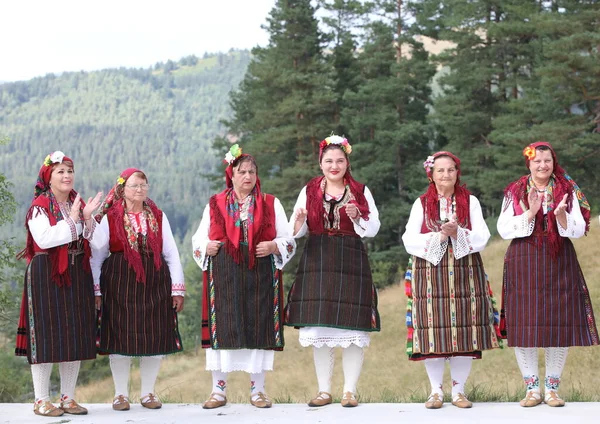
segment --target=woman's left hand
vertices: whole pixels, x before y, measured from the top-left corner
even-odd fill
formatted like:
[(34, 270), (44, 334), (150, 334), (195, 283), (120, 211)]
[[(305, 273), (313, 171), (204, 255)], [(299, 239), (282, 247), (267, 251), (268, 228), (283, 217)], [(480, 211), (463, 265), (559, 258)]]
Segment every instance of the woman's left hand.
[(563, 198), (559, 204), (555, 207), (554, 213), (558, 219), (566, 216), (567, 201), (568, 195), (569, 194), (564, 194)]
[(441, 232), (448, 237), (456, 238), (457, 234), (458, 224), (453, 215), (453, 219), (446, 223), (444, 223), (441, 227)]
[(353, 203), (347, 203), (345, 207), (346, 213), (352, 220), (355, 220), (360, 217), (360, 213), (358, 207)]
[(182, 296), (172, 296), (173, 304), (173, 309), (178, 313), (182, 311), (184, 307), (184, 297)]
[(277, 244), (273, 241), (265, 241), (258, 243), (256, 247), (256, 256), (259, 257), (265, 257), (276, 252), (277, 248)]
[(100, 205), (101, 204), (102, 192), (98, 192), (94, 198), (89, 198), (86, 205), (83, 210), (83, 216), (85, 220), (87, 220), (91, 218), (93, 213)]

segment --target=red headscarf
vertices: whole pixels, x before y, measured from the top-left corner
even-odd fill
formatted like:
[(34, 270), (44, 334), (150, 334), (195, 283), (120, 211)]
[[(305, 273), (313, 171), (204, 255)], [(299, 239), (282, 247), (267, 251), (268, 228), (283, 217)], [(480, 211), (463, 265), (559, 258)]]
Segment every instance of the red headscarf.
[[(563, 241), (559, 234), (555, 214), (551, 213), (562, 200), (565, 194), (567, 194), (567, 212), (572, 211), (573, 191), (576, 194), (586, 226), (586, 234), (589, 230), (591, 209), (587, 199), (577, 184), (565, 171), (559, 164), (556, 154), (550, 143), (543, 141), (539, 141), (530, 144), (522, 151), (525, 158), (525, 164), (529, 169), (530, 161), (536, 156), (536, 150), (540, 147), (545, 147), (549, 149), (552, 155), (554, 168), (549, 183), (550, 191), (552, 198), (548, 205), (547, 218), (548, 222), (547, 231), (547, 236), (552, 254), (556, 255), (560, 249)], [(523, 176), (518, 180), (508, 185), (504, 192), (505, 196), (513, 201), (513, 205), (516, 214), (520, 214), (524, 212), (522, 205), (529, 209), (528, 197), (531, 175), (530, 173)], [(536, 217), (536, 233), (542, 233), (542, 225), (544, 218), (544, 214), (541, 207)], [(537, 244), (541, 243), (541, 239), (536, 236)]]
[[(211, 216), (216, 222), (211, 222), (211, 226), (214, 225), (225, 228), (225, 247), (227, 251), (233, 258), (236, 263), (240, 263), (241, 259), (240, 243), (243, 239), (242, 232), (242, 227), (239, 222), (239, 208), (233, 186), (233, 170), (240, 162), (244, 158), (250, 158), (253, 164), (257, 164), (251, 155), (245, 154), (241, 154), (227, 165), (225, 170), (226, 186), (225, 190), (211, 198), (211, 208), (217, 209), (219, 213)], [(248, 239), (249, 269), (254, 269), (256, 245), (264, 228), (263, 222), (269, 221), (269, 219), (265, 219), (265, 215), (268, 211), (264, 204), (264, 197), (261, 191), (261, 185), (257, 170), (256, 183), (247, 201), (251, 202), (248, 211), (248, 218), (247, 222), (248, 230)]]
[[(332, 148), (337, 148), (343, 151), (347, 161), (347, 168), (344, 177), (344, 181), (345, 185), (349, 186), (351, 192), (354, 197), (355, 201), (351, 201), (357, 206), (361, 216), (365, 221), (369, 221), (369, 216), (370, 210), (364, 192), (365, 185), (355, 180), (351, 173), (349, 155), (353, 150), (346, 139), (338, 136), (331, 136), (320, 142), (319, 161), (320, 162), (325, 151)], [(307, 185), (307, 209), (308, 213), (307, 220), (309, 224), (311, 232), (320, 233), (324, 231), (322, 193), (320, 187), (325, 176), (319, 176), (311, 180)], [(343, 140), (341, 143), (327, 142), (332, 138), (336, 137)]]
[(439, 199), (436, 187), (432, 177), (434, 163), (437, 158), (446, 156), (452, 159), (455, 163), (457, 170), (457, 178), (454, 187), (454, 200), (456, 203), (456, 213), (459, 224), (466, 228), (470, 228), (470, 212), (469, 199), (470, 193), (466, 187), (460, 183), (461, 170), (460, 166), (461, 162), (459, 158), (450, 152), (446, 151), (439, 151), (430, 156), (424, 164), (425, 169), (430, 182), (427, 191), (420, 197), (424, 207), (425, 216), (424, 225), (430, 229), (439, 229), (440, 212), (438, 205)]
[[(35, 254), (35, 243), (28, 227), (28, 221), (33, 218), (33, 215), (36, 208), (41, 208), (48, 214), (48, 218), (52, 226), (65, 219), (50, 186), (50, 181), (53, 169), (59, 164), (63, 163), (74, 167), (72, 159), (66, 156), (61, 151), (56, 151), (47, 156), (39, 170), (37, 179), (34, 189), (34, 196), (32, 202), (25, 219), (25, 226), (27, 230), (27, 234), (26, 247), (16, 256), (20, 259), (25, 257), (28, 263), (29, 263)], [(51, 264), (51, 272), (52, 280), (60, 287), (64, 285), (70, 286), (71, 282), (70, 276), (68, 270), (68, 244), (64, 244), (47, 250)], [(84, 240), (84, 269), (90, 272), (89, 258), (91, 254), (87, 240)], [(71, 190), (68, 196), (69, 201), (73, 202), (77, 195), (76, 190)], [(85, 202), (81, 199), (80, 214), (82, 220), (82, 211), (85, 206)]]
[[(146, 276), (138, 243), (137, 236), (133, 241), (131, 236), (133, 233), (126, 217), (126, 203), (123, 197), (123, 192), (124, 186), (129, 178), (136, 172), (144, 173), (136, 168), (128, 168), (119, 175), (116, 183), (107, 195), (103, 202), (102, 211), (96, 215), (96, 220), (100, 222), (103, 215), (107, 214), (114, 223), (123, 223), (123, 225), (115, 225), (116, 232), (113, 236), (117, 238), (124, 248), (124, 258), (136, 274), (136, 281), (146, 283)], [(153, 258), (155, 269), (159, 270), (162, 264), (161, 258), (162, 248), (162, 230), (157, 223), (163, 213), (150, 198), (147, 198), (143, 206), (147, 224), (146, 246), (153, 252)]]

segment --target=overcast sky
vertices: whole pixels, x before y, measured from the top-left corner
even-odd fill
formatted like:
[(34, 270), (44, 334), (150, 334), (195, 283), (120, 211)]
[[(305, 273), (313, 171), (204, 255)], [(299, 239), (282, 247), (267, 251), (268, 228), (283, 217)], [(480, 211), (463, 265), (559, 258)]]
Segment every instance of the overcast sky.
[(0, 2), (0, 81), (16, 81), (66, 71), (93, 70), (115, 67), (149, 67), (160, 61), (177, 60), (184, 56), (193, 54), (200, 56), (207, 52), (227, 51), (231, 48), (251, 48), (257, 45), (267, 45), (269, 35), (261, 28), (276, 0), (101, 0), (8, 0)]

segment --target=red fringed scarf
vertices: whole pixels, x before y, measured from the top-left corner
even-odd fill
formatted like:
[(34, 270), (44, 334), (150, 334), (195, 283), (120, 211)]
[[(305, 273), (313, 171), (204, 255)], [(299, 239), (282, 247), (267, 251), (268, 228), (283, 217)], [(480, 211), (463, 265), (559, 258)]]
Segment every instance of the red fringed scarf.
[[(43, 192), (34, 199), (29, 209), (25, 219), (25, 226), (27, 230), (26, 246), (17, 256), (18, 259), (26, 259), (28, 264), (36, 253), (44, 251), (48, 253), (51, 266), (51, 277), (53, 282), (59, 287), (71, 285), (71, 279), (68, 269), (68, 243), (48, 249), (42, 249), (37, 246), (28, 227), (28, 221), (35, 217), (34, 214), (37, 208), (41, 208), (47, 216), (52, 227), (64, 219), (56, 199), (50, 189)], [(84, 257), (84, 261), (83, 265), (86, 272), (91, 272), (89, 261), (91, 255), (91, 251), (88, 240), (83, 239)], [(69, 199), (72, 203), (77, 195), (76, 191), (72, 190), (69, 195)], [(80, 214), (80, 219), (83, 221), (82, 211), (85, 206), (85, 202), (81, 199)]]
[[(211, 197), (210, 201), (211, 219), (211, 224), (209, 232), (209, 239), (223, 241), (227, 251), (233, 258), (235, 262), (239, 264), (241, 259), (240, 243), (243, 239), (242, 230), (242, 223), (240, 219), (240, 206), (237, 201), (233, 188), (227, 188), (222, 192)], [(248, 209), (248, 217), (247, 221), (248, 231), (249, 269), (253, 269), (255, 264), (255, 256), (256, 246), (269, 226), (273, 225), (274, 219), (270, 209), (265, 204), (265, 197), (261, 192), (258, 180), (247, 201), (251, 203)]]
[[(117, 225), (111, 226), (111, 237), (115, 237), (123, 246), (124, 258), (136, 274), (136, 281), (142, 283), (146, 283), (146, 275), (142, 260), (138, 238), (134, 235), (128, 218), (125, 204), (125, 200), (122, 198), (113, 203), (107, 212), (108, 218)], [(158, 222), (162, 222), (162, 212), (151, 199), (147, 198), (144, 204), (143, 212), (147, 223), (146, 246), (153, 254), (154, 265), (156, 270), (160, 269), (162, 263), (161, 259), (162, 249), (162, 229)]]
[[(324, 187), (323, 185), (325, 176), (314, 177), (307, 185), (306, 190), (307, 199), (306, 203), (308, 212), (307, 223), (311, 233), (319, 234), (324, 232), (324, 210), (323, 205)], [(364, 194), (365, 185), (358, 182), (354, 179), (348, 169), (345, 175), (345, 185), (349, 187), (351, 193), (356, 201), (352, 201), (358, 208), (362, 218), (367, 222), (369, 219), (369, 206)]]
[[(585, 234), (589, 231), (591, 210), (586, 197), (574, 180), (568, 175), (558, 162), (556, 154), (550, 143), (543, 141), (538, 141), (527, 146), (526, 150), (544, 146), (549, 149), (552, 155), (554, 166), (553, 174), (550, 178), (546, 195), (550, 195), (551, 199), (546, 199), (548, 207), (546, 217), (547, 223), (546, 234), (543, 233), (544, 213), (542, 208), (537, 212), (533, 234), (536, 245), (541, 245), (542, 241), (541, 237), (547, 237), (552, 256), (556, 257), (564, 242), (559, 234), (556, 216), (553, 212), (557, 205), (561, 202), (563, 197), (567, 193), (567, 212), (571, 212), (573, 204), (573, 191), (576, 195), (586, 226)], [(507, 199), (512, 200), (515, 215), (520, 215), (529, 209), (528, 196), (532, 186), (531, 174), (523, 176), (518, 180), (508, 185), (504, 190), (504, 194)], [(525, 164), (529, 169), (530, 159), (526, 155)]]
[[(441, 230), (439, 202), (439, 198), (434, 182), (430, 183), (427, 192), (420, 197), (423, 206), (424, 214), (424, 219), (422, 229), (422, 233), (431, 232), (437, 232)], [(459, 181), (457, 177), (457, 181), (454, 188), (454, 200), (456, 204), (455, 212), (459, 226), (463, 228), (471, 229), (470, 214), (470, 204), (469, 200), (470, 192), (466, 187), (458, 185)]]

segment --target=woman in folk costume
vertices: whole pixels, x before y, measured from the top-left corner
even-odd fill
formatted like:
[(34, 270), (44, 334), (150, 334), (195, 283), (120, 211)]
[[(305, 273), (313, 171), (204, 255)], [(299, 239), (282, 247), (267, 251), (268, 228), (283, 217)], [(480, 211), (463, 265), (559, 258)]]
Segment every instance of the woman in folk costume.
[(140, 357), (141, 390), (140, 401), (142, 406), (151, 409), (161, 408), (162, 404), (155, 394), (154, 388), (163, 355), (183, 351), (177, 321), (177, 313), (183, 309), (185, 290), (184, 277), (178, 250), (166, 215), (148, 196), (149, 184), (146, 174), (135, 168), (128, 168), (122, 172), (104, 201), (102, 212), (95, 217), (100, 222), (99, 229), (106, 234), (107, 241), (101, 247), (93, 248), (92, 267), (97, 308), (101, 309), (101, 322), (98, 350), (109, 355), (110, 365), (115, 386), (115, 395), (112, 406), (114, 410), (121, 411), (130, 410), (128, 387), (132, 357)]
[(284, 343), (281, 311), (283, 300), (282, 269), (294, 254), (296, 245), (287, 225), (286, 214), (278, 199), (271, 195), (262, 193), (255, 159), (250, 155), (244, 154), (237, 144), (232, 146), (225, 158), (226, 189), (220, 193), (212, 196), (204, 211), (199, 227), (192, 239), (194, 259), (204, 272), (202, 315), (202, 344), (206, 351), (206, 369), (212, 371), (212, 393), (203, 406), (206, 410), (224, 406), (227, 401), (227, 375), (233, 371), (244, 371), (250, 374), (250, 403), (259, 408), (269, 408), (273, 404), (265, 392), (265, 371), (273, 369), (274, 351), (283, 349)]
[(300, 344), (305, 347), (312, 346), (319, 390), (316, 396), (308, 404), (312, 406), (322, 406), (332, 403), (331, 382), (334, 364), (334, 347), (343, 347), (344, 386), (341, 404), (346, 407), (358, 406), (356, 389), (364, 357), (363, 348), (369, 345), (371, 332), (380, 330), (380, 320), (377, 308), (377, 294), (373, 284), (370, 266), (362, 238), (376, 236), (380, 226), (378, 211), (368, 188), (354, 179), (351, 174), (348, 156), (352, 150), (348, 140), (340, 136), (332, 135), (321, 142), (319, 160), (323, 175), (312, 179), (301, 191), (294, 208), (294, 214), (290, 221), (296, 238), (309, 234), (302, 257), (299, 263), (295, 281), (289, 293), (286, 309), (286, 325), (300, 327), (299, 338)]
[(450, 152), (442, 151), (429, 156), (424, 165), (430, 183), (426, 192), (414, 202), (402, 239), (407, 252), (412, 255), (406, 277), (406, 293), (409, 299), (406, 320), (408, 328), (407, 351), (410, 361), (423, 361), (431, 384), (431, 393), (425, 405), (429, 410), (442, 408), (444, 394), (442, 386), (445, 362), (449, 362), (452, 381), (452, 404), (460, 408), (470, 408), (472, 404), (465, 395), (465, 384), (470, 373), (472, 360), (481, 358), (483, 350), (499, 347), (498, 315), (479, 251), (483, 250), (490, 236), (479, 202), (460, 182), (460, 160)]
[[(94, 359), (96, 355), (95, 337), (96, 319), (92, 276), (90, 268), (90, 245), (102, 244), (104, 234), (98, 232), (91, 213), (100, 205), (101, 192), (85, 204), (73, 188), (75, 178), (73, 161), (57, 150), (46, 157), (40, 169), (34, 192), (34, 198), (26, 216), (27, 240), (25, 249), (19, 254), (19, 258), (26, 258), (28, 263), (18, 329), (16, 355), (27, 357), (31, 367), (35, 395), (34, 414), (55, 417), (65, 413), (81, 415), (88, 412), (73, 399), (81, 360)], [(50, 379), (53, 363), (59, 363), (62, 396), (59, 409), (50, 402)]]
[(579, 238), (589, 230), (590, 206), (581, 190), (559, 165), (554, 151), (548, 142), (535, 142), (524, 148), (525, 163), (530, 172), (506, 187), (502, 211), (497, 224), (498, 232), (504, 239), (512, 239), (505, 256), (503, 286), (503, 316), (501, 326), (510, 346), (514, 346), (517, 361), (523, 376), (527, 392), (520, 404), (524, 407), (536, 406), (542, 402), (538, 366), (538, 347), (545, 348), (546, 371), (544, 401), (551, 407), (563, 406), (565, 402), (557, 393), (569, 346), (587, 346), (600, 344), (589, 294), (573, 245), (570, 238)]

